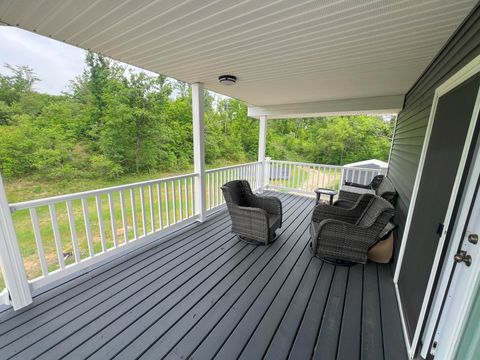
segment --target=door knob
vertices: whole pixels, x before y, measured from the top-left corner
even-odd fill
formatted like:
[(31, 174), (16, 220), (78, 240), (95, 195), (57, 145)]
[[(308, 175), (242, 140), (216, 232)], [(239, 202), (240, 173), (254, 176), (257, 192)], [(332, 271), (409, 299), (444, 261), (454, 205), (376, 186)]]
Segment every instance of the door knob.
[(454, 256), (454, 260), (457, 264), (458, 263), (464, 262), (466, 266), (470, 266), (472, 262), (472, 260), (471, 256), (466, 253), (468, 252), (461, 250), (463, 251), (460, 251), (456, 254)]
[(468, 237), (468, 241), (473, 244), (477, 244), (479, 239), (477, 234), (469, 234)]

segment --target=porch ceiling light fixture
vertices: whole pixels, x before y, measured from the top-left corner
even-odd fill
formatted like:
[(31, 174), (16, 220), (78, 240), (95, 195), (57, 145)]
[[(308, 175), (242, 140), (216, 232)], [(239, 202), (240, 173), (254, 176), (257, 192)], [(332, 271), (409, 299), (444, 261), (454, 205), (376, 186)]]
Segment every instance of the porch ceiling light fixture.
[(221, 84), (229, 86), (235, 84), (237, 80), (237, 77), (233, 75), (220, 75), (218, 79)]

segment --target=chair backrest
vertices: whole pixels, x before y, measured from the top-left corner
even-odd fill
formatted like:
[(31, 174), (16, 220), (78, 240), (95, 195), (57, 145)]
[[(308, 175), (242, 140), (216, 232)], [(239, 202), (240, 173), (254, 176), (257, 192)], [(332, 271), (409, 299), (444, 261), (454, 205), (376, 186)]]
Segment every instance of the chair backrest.
[(391, 181), (388, 177), (384, 177), (383, 179), (375, 191), (376, 195), (381, 197), (394, 204), (397, 194), (396, 190)]
[(370, 202), (367, 206), (362, 214), (358, 219), (355, 225), (362, 227), (370, 227), (378, 222), (379, 218), (382, 217), (380, 220), (381, 224), (378, 224), (379, 230), (380, 232), (388, 222), (393, 216), (395, 211), (392, 204), (386, 200), (376, 195)]
[(245, 180), (235, 180), (225, 183), (221, 188), (226, 202), (228, 207), (232, 205), (243, 206), (249, 206), (248, 198), (252, 193), (249, 183)]
[(371, 189), (376, 190), (382, 182), (385, 177), (384, 175), (380, 174), (376, 176), (375, 175), (370, 184)]

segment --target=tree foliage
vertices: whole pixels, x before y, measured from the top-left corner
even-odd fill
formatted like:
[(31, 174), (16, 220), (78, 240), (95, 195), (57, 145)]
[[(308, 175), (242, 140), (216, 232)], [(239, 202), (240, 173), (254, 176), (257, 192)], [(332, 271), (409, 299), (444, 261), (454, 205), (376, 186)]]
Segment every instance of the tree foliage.
[[(160, 76), (150, 76), (145, 73), (128, 69), (97, 54), (88, 53), (85, 60), (87, 67), (83, 74), (72, 81), (70, 92), (57, 96), (42, 94), (34, 91), (34, 83), (39, 80), (31, 68), (6, 65), (12, 75), (0, 75), (0, 169), (6, 177), (37, 176), (50, 179), (66, 179), (96, 177), (112, 178), (124, 174), (179, 170), (191, 167), (193, 157), (191, 103), (191, 91), (188, 85)], [(381, 117), (363, 116), (295, 119), (268, 121), (267, 155), (273, 158), (331, 164), (341, 164), (371, 158), (387, 160), (394, 122), (386, 122)], [(258, 120), (247, 117), (247, 105), (235, 99), (221, 98), (206, 91), (205, 101), (206, 161), (210, 166), (256, 160), (258, 141)]]

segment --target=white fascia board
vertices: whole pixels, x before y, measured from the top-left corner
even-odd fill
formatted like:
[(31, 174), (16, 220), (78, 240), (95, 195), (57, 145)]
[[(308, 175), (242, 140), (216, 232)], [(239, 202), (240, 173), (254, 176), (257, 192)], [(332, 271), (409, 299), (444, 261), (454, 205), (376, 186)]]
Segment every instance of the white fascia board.
[(332, 100), (313, 102), (275, 105), (257, 106), (248, 106), (248, 116), (258, 118), (261, 116), (266, 116), (270, 119), (301, 118), (337, 115), (351, 115), (374, 114), (378, 115), (387, 114), (398, 114), (403, 107), (404, 95), (395, 95), (393, 96), (387, 96), (363, 98), (347, 99)]

